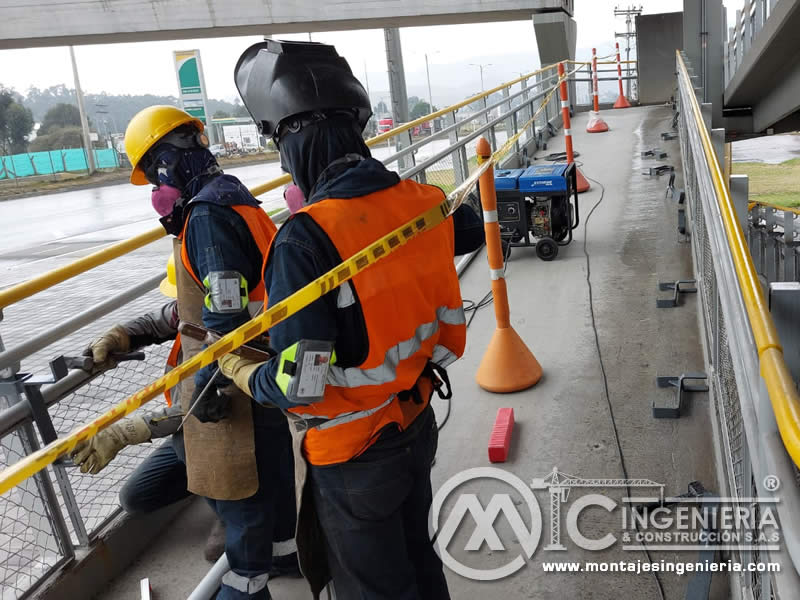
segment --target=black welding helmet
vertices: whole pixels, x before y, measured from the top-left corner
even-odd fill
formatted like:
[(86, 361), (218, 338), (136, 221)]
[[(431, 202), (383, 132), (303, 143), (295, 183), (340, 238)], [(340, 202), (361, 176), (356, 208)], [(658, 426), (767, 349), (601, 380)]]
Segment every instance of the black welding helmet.
[(303, 125), (305, 118), (292, 120), (293, 124), (287, 122), (291, 116), (307, 116), (312, 120), (332, 112), (350, 111), (363, 130), (372, 114), (369, 97), (364, 88), (353, 74), (346, 60), (338, 54), (333, 46), (319, 43), (267, 40), (249, 47), (238, 60), (234, 73), (235, 83), (245, 106), (263, 135), (276, 139), (283, 134), (277, 127), (282, 124), (294, 132)]

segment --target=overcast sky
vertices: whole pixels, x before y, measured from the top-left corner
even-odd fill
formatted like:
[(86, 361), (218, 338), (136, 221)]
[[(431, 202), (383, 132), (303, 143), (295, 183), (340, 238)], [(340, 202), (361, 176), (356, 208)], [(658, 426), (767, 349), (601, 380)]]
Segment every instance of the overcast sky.
[[(119, 94), (151, 93), (177, 96), (177, 87), (172, 61), (172, 50), (200, 49), (209, 97), (230, 100), (237, 97), (232, 75), (234, 65), (242, 51), (251, 44), (261, 40), (257, 37), (207, 39), (97, 45), (75, 47), (83, 91)], [(493, 63), (483, 71), (487, 88), (512, 78), (521, 71), (533, 70), (540, 65), (531, 20), (513, 22), (407, 28), (401, 30), (407, 83), (410, 94), (421, 93), (425, 85), (425, 53), (428, 54), (433, 95), (447, 96), (446, 90), (437, 90), (437, 71), (442, 78), (453, 63), (474, 62)], [(73, 88), (72, 74), (67, 47), (0, 51), (0, 83), (24, 93), (31, 85), (41, 88), (62, 83)], [(311, 33), (312, 40), (334, 44), (363, 83), (367, 77), (373, 101), (388, 94), (384, 40), (382, 29), (350, 32)], [(614, 6), (628, 4), (612, 0), (575, 0), (579, 55), (594, 46), (607, 47), (614, 43), (614, 31), (624, 31), (624, 20), (613, 15)], [(682, 10), (683, 0), (638, 0), (646, 14)], [(475, 89), (479, 88), (478, 68), (462, 68), (463, 78), (474, 79)], [(729, 11), (740, 6), (743, 0), (727, 0)], [(279, 36), (285, 39), (308, 39), (308, 34)], [(514, 64), (504, 64), (503, 55), (516, 56)]]

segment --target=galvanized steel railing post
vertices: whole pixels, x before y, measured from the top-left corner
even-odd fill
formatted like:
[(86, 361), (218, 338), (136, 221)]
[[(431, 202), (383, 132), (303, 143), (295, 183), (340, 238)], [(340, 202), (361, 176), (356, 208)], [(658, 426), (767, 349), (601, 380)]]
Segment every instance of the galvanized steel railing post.
[(738, 222), (743, 232), (747, 233), (749, 229), (749, 213), (748, 209), (749, 195), (749, 177), (746, 175), (731, 175), (729, 179), (729, 186), (731, 191), (732, 199)]

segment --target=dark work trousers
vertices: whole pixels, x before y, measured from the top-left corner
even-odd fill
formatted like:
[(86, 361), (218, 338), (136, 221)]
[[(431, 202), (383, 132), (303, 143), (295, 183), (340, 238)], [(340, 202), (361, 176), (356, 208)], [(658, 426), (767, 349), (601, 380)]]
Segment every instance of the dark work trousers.
[(279, 409), (263, 407), (253, 402), (253, 417), (255, 437), (255, 447), (259, 486), (258, 491), (251, 497), (237, 501), (208, 500), (226, 527), (226, 543), (225, 550), (232, 573), (225, 574), (217, 600), (266, 600), (271, 598), (266, 582), (272, 562), (273, 541), (293, 539), (296, 521), (293, 456), (290, 435), (286, 418)]
[(119, 501), (124, 510), (130, 514), (148, 513), (183, 499), (191, 495), (187, 488), (187, 477), (182, 435), (179, 433), (174, 435), (148, 456), (131, 474), (120, 490)]
[(395, 426), (388, 427), (374, 444), (358, 457), (345, 463), (325, 466), (310, 466), (311, 484), (319, 519), (327, 541), (327, 549), (337, 600), (447, 600), (449, 595), (441, 561), (434, 550), (428, 535), (428, 516), (432, 498), (430, 473), (438, 442), (438, 432), (432, 409), (428, 406), (404, 433)]

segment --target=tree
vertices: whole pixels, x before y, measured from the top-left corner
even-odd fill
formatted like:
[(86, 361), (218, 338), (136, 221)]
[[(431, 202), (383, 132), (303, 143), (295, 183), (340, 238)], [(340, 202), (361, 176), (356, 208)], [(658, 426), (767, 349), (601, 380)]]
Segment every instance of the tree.
[(411, 120), (414, 120), (429, 114), (434, 111), (438, 110), (435, 106), (432, 112), (429, 103), (424, 101), (419, 101), (412, 109), (410, 115)]
[(69, 127), (81, 127), (80, 113), (77, 107), (71, 104), (59, 103), (49, 109), (45, 115), (39, 130), (39, 135), (48, 135), (54, 129)]
[(386, 104), (382, 99), (374, 108), (374, 113), (377, 115), (381, 115), (385, 114), (389, 112)]
[(226, 111), (222, 110), (218, 110), (213, 113), (213, 119), (224, 119), (229, 118), (232, 116)]
[(420, 98), (416, 96), (412, 96), (408, 97), (408, 105), (409, 107), (413, 107), (420, 102)]
[(52, 150), (56, 150), (72, 148), (83, 148), (82, 128), (78, 127), (74, 127), (55, 128), (51, 133), (44, 135), (37, 135), (36, 139), (31, 142), (29, 149), (34, 152)]
[(7, 107), (5, 118), (7, 137), (9, 144), (10, 153), (14, 154), (19, 153), (24, 153), (27, 148), (27, 136), (31, 133), (34, 123), (31, 110), (16, 102), (14, 102)]

